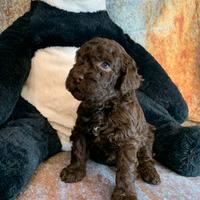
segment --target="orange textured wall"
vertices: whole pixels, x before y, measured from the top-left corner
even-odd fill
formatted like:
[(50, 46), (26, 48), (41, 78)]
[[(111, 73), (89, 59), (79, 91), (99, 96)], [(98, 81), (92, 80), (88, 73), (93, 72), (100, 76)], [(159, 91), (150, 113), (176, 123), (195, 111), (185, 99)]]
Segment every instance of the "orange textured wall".
[(22, 15), (28, 10), (29, 10), (30, 6), (31, 0), (0, 0), (0, 33), (4, 30), (15, 21), (18, 17)]
[(123, 28), (132, 38), (134, 40), (142, 45), (151, 52), (152, 55), (154, 56), (167, 72), (173, 81), (178, 87), (188, 104), (189, 108), (189, 119), (200, 122), (200, 0), (125, 0), (108, 0), (107, 7), (109, 14), (113, 21)]
[[(173, 81), (178, 87), (186, 100), (189, 106), (189, 120), (200, 121), (200, 4), (199, 0), (190, 0), (178, 1), (174, 0), (164, 2), (159, 8), (159, 14), (154, 21), (150, 20), (147, 20), (147, 31), (146, 44), (147, 48), (158, 61), (162, 65), (169, 75)], [(149, 6), (150, 11), (152, 11), (150, 4)]]

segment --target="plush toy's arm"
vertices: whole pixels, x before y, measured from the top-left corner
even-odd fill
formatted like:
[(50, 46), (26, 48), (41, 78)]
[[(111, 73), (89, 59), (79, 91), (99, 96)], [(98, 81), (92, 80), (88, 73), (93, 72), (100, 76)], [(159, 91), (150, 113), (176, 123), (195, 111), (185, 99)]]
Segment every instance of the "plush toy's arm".
[(16, 21), (0, 35), (0, 125), (4, 123), (10, 115), (20, 95), (22, 87), (28, 75), (29, 69), (30, 69), (31, 55), (29, 35), (29, 21), (31, 13), (30, 11)]
[(135, 60), (137, 64), (139, 69), (139, 73), (143, 76), (144, 80), (142, 84), (141, 85), (140, 90), (144, 92), (145, 94), (165, 108), (171, 115), (175, 119), (180, 122), (182, 122), (187, 118), (188, 112), (188, 108), (186, 103), (179, 91), (175, 85), (171, 80), (167, 74), (162, 68), (158, 62), (154, 59), (152, 55), (149, 53), (140, 45), (131, 40), (131, 38), (127, 35), (126, 34), (127, 40), (127, 51)]

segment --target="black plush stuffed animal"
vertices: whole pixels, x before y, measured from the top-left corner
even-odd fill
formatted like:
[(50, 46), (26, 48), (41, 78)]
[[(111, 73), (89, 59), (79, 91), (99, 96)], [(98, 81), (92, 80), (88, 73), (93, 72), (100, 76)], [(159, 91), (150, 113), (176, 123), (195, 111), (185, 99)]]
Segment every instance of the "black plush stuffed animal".
[[(6, 30), (0, 36), (0, 200), (15, 199), (17, 195), (29, 180), (34, 171), (41, 162), (60, 151), (61, 151), (61, 144), (55, 129), (51, 126), (46, 118), (42, 116), (36, 108), (21, 97), (21, 91), (28, 77), (31, 67), (31, 59), (36, 51), (41, 48), (52, 46), (71, 46), (79, 47), (85, 42), (94, 37), (103, 37), (115, 40), (122, 45), (129, 55), (134, 58), (138, 67), (138, 72), (143, 76), (144, 81), (138, 90), (137, 95), (148, 122), (152, 124), (157, 128), (154, 149), (156, 159), (166, 166), (182, 175), (189, 176), (195, 176), (200, 175), (200, 127), (181, 127), (180, 123), (184, 122), (188, 114), (188, 109), (184, 100), (176, 87), (159, 64), (155, 60), (143, 47), (131, 40), (131, 38), (109, 18), (108, 13), (100, 8), (101, 11), (92, 11), (92, 6), (91, 2), (95, 3), (97, 1), (85, 0), (87, 1), (75, 0), (69, 3), (69, 11), (65, 11), (54, 7), (40, 1), (36, 1), (32, 2), (31, 10), (17, 20)], [(80, 3), (84, 4), (84, 12), (74, 12), (73, 7), (79, 8)]]

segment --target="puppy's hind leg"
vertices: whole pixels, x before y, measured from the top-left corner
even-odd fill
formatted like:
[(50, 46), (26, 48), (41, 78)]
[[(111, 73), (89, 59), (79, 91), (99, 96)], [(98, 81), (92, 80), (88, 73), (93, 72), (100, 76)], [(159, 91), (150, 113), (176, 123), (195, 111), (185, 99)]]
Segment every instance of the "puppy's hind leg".
[(160, 177), (158, 173), (155, 168), (153, 159), (152, 158), (151, 154), (146, 146), (144, 146), (140, 148), (138, 152), (138, 159), (139, 163), (138, 167), (138, 171), (140, 174), (143, 180), (149, 183), (156, 185), (160, 183), (161, 182)]

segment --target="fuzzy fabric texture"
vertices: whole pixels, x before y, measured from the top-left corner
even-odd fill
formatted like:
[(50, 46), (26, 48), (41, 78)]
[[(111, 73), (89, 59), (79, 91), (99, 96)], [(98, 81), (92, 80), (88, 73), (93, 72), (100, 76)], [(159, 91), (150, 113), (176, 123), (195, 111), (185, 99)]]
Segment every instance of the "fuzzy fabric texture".
[[(138, 65), (139, 72), (145, 79), (138, 91), (138, 97), (148, 122), (156, 126), (157, 130), (155, 145), (156, 158), (161, 162), (180, 174), (188, 176), (193, 176), (200, 175), (200, 150), (199, 146), (200, 134), (200, 127), (181, 128), (180, 123), (184, 121), (187, 117), (188, 111), (187, 106), (179, 91), (155, 59), (140, 45), (136, 43), (115, 24), (111, 20), (106, 11), (101, 11), (93, 13), (76, 13), (59, 10), (41, 2), (33, 2), (31, 11), (20, 18), (0, 35), (0, 132), (1, 140), (0, 147), (2, 155), (0, 165), (0, 178), (3, 190), (0, 191), (1, 200), (14, 199), (28, 181), (37, 166), (44, 160), (61, 149), (61, 145), (55, 132), (46, 120), (29, 104), (24, 102), (20, 97), (22, 88), (29, 74), (30, 69), (31, 59), (37, 49), (56, 45), (61, 46), (74, 46), (78, 47), (88, 40), (94, 37), (106, 37), (115, 40), (121, 44)], [(26, 113), (25, 104), (35, 111)], [(18, 119), (14, 117), (9, 126), (9, 122), (16, 112), (18, 113)], [(11, 139), (7, 140), (8, 135), (13, 135)], [(13, 157), (11, 146), (16, 156)], [(13, 171), (13, 165), (16, 169)]]
[[(21, 194), (17, 200), (67, 200), (110, 200), (111, 195), (114, 187), (115, 187), (115, 170), (105, 165), (99, 164), (92, 161), (88, 161), (87, 166), (87, 176), (80, 182), (72, 184), (67, 184), (60, 181), (59, 175), (62, 168), (69, 164), (70, 160), (70, 153), (62, 152), (50, 158), (48, 161), (41, 164), (37, 171), (33, 176), (25, 191), (21, 193)], [(148, 184), (144, 183), (141, 179), (136, 179), (136, 192), (139, 200), (198, 200), (200, 192), (200, 177), (187, 177), (181, 176), (172, 171), (157, 163), (156, 164), (156, 168), (160, 175), (162, 179), (162, 183), (158, 186)]]
[(50, 126), (48, 122), (34, 107), (24, 100), (20, 98), (17, 103), (14, 110), (7, 121), (2, 125), (0, 127), (0, 155), (1, 159), (0, 164), (0, 175), (1, 179), (0, 184), (0, 199), (2, 200), (15, 199), (22, 187), (24, 187), (31, 177), (33, 172), (37, 168), (40, 163), (56, 153), (60, 152), (61, 145), (57, 135), (54, 129)]

